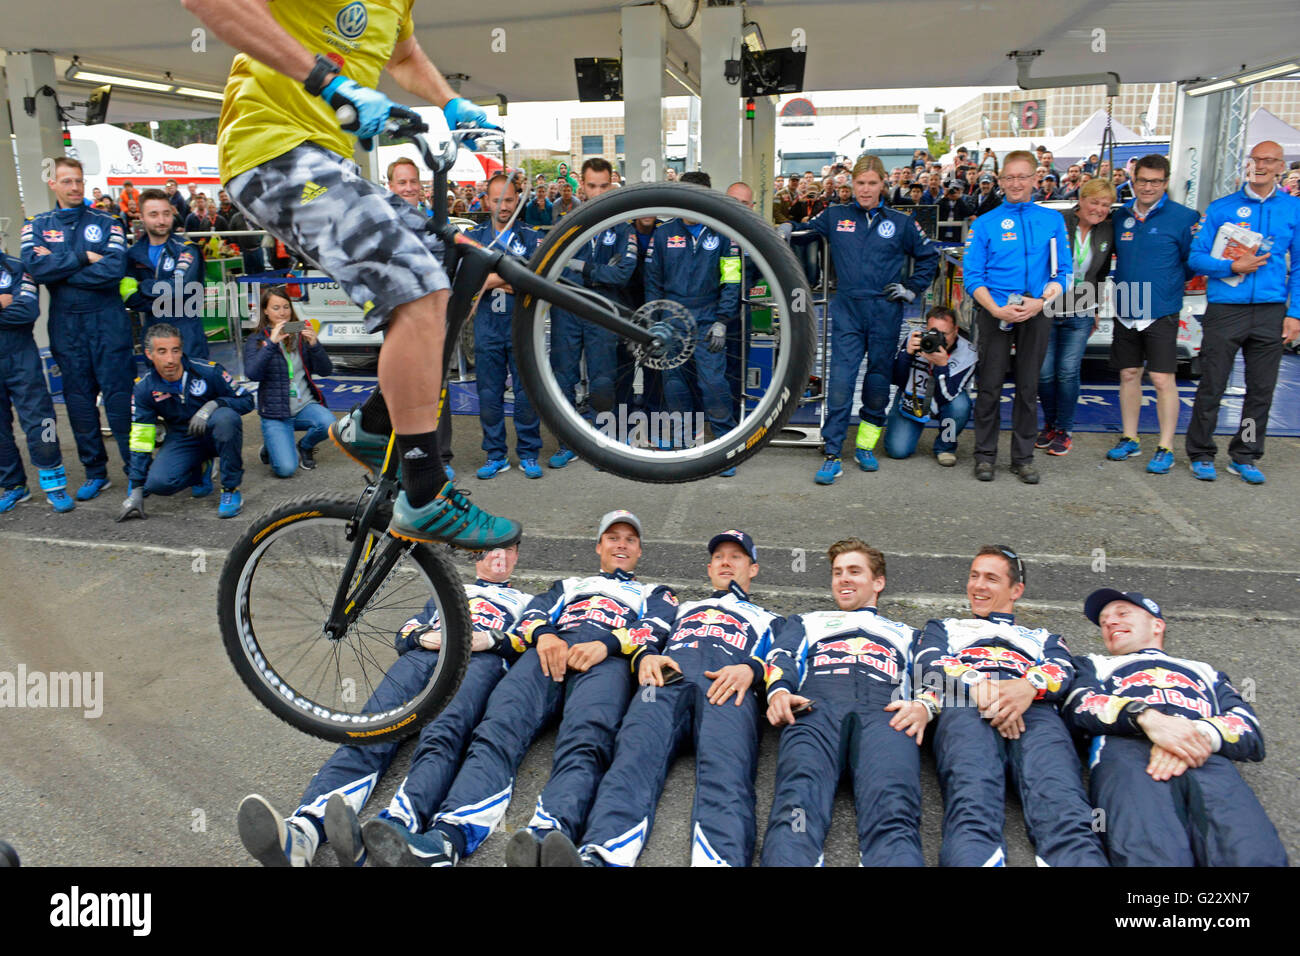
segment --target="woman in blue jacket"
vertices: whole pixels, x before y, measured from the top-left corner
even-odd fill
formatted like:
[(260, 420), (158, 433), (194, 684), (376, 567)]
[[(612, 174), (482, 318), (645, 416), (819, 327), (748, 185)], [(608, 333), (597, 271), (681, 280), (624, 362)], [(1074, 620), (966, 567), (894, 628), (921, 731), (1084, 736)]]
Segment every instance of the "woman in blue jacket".
[[(325, 406), (323, 394), (313, 381), (313, 375), (329, 375), (333, 369), (331, 361), (311, 325), (304, 325), (299, 333), (285, 331), (284, 324), (297, 318), (284, 286), (266, 287), (261, 296), (258, 327), (244, 345), (245, 375), (258, 383), (258, 407), (264, 442), (260, 455), (262, 462), (271, 464), (274, 473), (281, 478), (291, 477), (298, 468), (314, 469), (313, 448), (326, 438), (335, 417)], [(295, 444), (294, 432), (306, 430), (306, 434)]]

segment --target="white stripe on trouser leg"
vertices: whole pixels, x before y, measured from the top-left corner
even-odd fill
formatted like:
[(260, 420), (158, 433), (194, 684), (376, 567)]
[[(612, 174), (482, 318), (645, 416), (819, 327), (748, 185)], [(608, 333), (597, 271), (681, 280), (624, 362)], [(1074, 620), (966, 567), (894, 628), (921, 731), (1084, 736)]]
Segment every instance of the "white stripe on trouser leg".
[(1052, 865), (1047, 862), (1041, 857), (1035, 854), (1035, 865), (1039, 867), (1049, 867)]
[(712, 847), (699, 824), (695, 823), (692, 841), (691, 866), (720, 866), (725, 867), (731, 865), (718, 854)]
[(585, 853), (593, 853), (599, 856), (610, 866), (627, 867), (634, 866), (647, 838), (648, 818), (644, 818), (630, 829), (602, 844), (586, 844), (580, 850)]
[(407, 779), (403, 779), (384, 813), (387, 818), (399, 823), (412, 833), (419, 832), (419, 824), (404, 788)]
[(1001, 867), (1005, 866), (1005, 856), (1002, 848), (998, 847), (995, 851), (982, 865), (984, 867)]
[(513, 781), (505, 789), (474, 804), (462, 807), (450, 812), (437, 814), (434, 819), (434, 824), (443, 823), (461, 828), (466, 834), (466, 854), (471, 853), (493, 832), (505, 815), (512, 793)]
[(377, 774), (372, 773), (321, 795), (310, 803), (299, 807), (295, 814), (315, 817), (318, 820), (323, 821), (325, 807), (330, 797), (336, 793), (340, 794), (350, 806), (355, 814), (359, 814), (373, 791), (377, 783)]
[(560, 821), (545, 811), (540, 795), (536, 804), (534, 814), (526, 826), (532, 829), (540, 830), (551, 829), (562, 830)]

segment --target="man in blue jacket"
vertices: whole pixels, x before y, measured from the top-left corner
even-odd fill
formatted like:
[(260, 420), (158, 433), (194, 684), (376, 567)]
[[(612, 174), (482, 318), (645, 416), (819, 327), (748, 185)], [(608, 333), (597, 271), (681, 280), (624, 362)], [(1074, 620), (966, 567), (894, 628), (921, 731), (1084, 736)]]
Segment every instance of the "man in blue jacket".
[(140, 217), (145, 229), (145, 239), (132, 244), (126, 254), (126, 276), (119, 287), (126, 309), (146, 313), (145, 329), (161, 320), (172, 324), (181, 331), (184, 354), (192, 359), (208, 360), (209, 351), (203, 324), (204, 280), (202, 255), (197, 247), (182, 236), (173, 234), (174, 208), (163, 191), (147, 188), (140, 194)]
[[(1229, 470), (1251, 484), (1263, 484), (1266, 478), (1256, 463), (1263, 456), (1265, 435), (1284, 344), (1294, 342), (1300, 334), (1300, 200), (1279, 190), (1275, 177), (1284, 170), (1283, 150), (1277, 142), (1263, 141), (1251, 149), (1249, 169), (1241, 190), (1210, 203), (1191, 248), (1190, 265), (1194, 272), (1207, 275), (1207, 307), (1203, 318), (1202, 367), (1185, 446), (1195, 477), (1204, 480), (1216, 480), (1214, 429), (1218, 422), (1219, 405), (1238, 351), (1243, 353), (1246, 389), (1239, 426), (1229, 446)], [(1263, 235), (1263, 246), (1232, 259), (1211, 255), (1219, 228), (1228, 221)]]
[(80, 161), (58, 156), (49, 185), (57, 200), (54, 210), (31, 217), (21, 228), (22, 265), (38, 283), (48, 286), (50, 297), (48, 328), (51, 352), (61, 371), (65, 404), (87, 480), (76, 492), (76, 500), (91, 500), (111, 485), (107, 470), (108, 457), (101, 435), (96, 399), (102, 393), (107, 418), (125, 465), (129, 458), (130, 400), (134, 370), (133, 347), (130, 325), (118, 291), (125, 273), (126, 249), (122, 228), (114, 218), (84, 206), (84, 177)]
[[(192, 487), (194, 498), (206, 496), (213, 490), (207, 461), (219, 457), (222, 488), (218, 510), (219, 518), (235, 518), (243, 506), (238, 487), (242, 479), (242, 416), (253, 410), (254, 400), (220, 365), (210, 362), (194, 362), (183, 355), (180, 332), (173, 326), (163, 323), (152, 326), (145, 334), (145, 352), (153, 367), (136, 382), (132, 397), (128, 495), (117, 520), (144, 516), (143, 494), (171, 495), (185, 487)], [(156, 425), (160, 417), (168, 429), (168, 441), (155, 460)]]
[[(704, 413), (716, 437), (736, 427), (736, 409), (730, 404), (733, 390), (727, 379), (727, 325), (738, 315), (743, 268), (739, 247), (732, 239), (714, 232), (702, 223), (675, 217), (657, 226), (645, 258), (644, 279), (647, 302), (664, 299), (675, 301), (690, 312), (695, 324), (696, 348), (686, 364), (662, 373), (665, 410), (687, 422), (693, 421), (695, 384), (698, 388)], [(681, 175), (680, 182), (712, 188), (707, 173), (691, 171)], [(689, 426), (682, 437), (687, 445), (696, 437)], [(723, 477), (735, 475), (735, 467), (720, 472)]]
[(1110, 354), (1111, 366), (1120, 373), (1119, 399), (1123, 433), (1106, 458), (1117, 461), (1136, 455), (1140, 449), (1137, 433), (1141, 400), (1141, 379), (1144, 365), (1157, 392), (1159, 443), (1146, 471), (1166, 475), (1173, 464), (1172, 446), (1180, 408), (1175, 377), (1177, 362), (1177, 339), (1185, 283), (1194, 273), (1187, 264), (1198, 213), (1169, 199), (1166, 193), (1170, 167), (1167, 157), (1153, 154), (1138, 159), (1134, 173), (1136, 196), (1114, 215), (1116, 261), (1116, 315)]
[[(537, 460), (542, 447), (539, 419), (524, 389), (513, 352), (512, 333), (514, 298), (512, 288), (498, 276), (490, 275), (480, 296), (474, 315), (476, 385), (486, 462), (476, 473), (479, 479), (490, 479), (509, 468), (504, 408), (507, 372), (513, 380), (516, 447), (521, 469), (528, 478), (540, 478), (544, 474)], [(495, 242), (495, 246), (511, 255), (528, 259), (543, 238), (531, 228), (517, 224), (503, 232), (514, 214), (518, 200), (517, 187), (502, 173), (497, 173), (488, 182), (486, 195), (490, 214), (488, 219), (466, 234), (484, 245)]]
[(19, 260), (0, 252), (0, 515), (30, 499), (24, 468), (12, 432), (12, 406), (25, 433), (32, 464), (37, 467), (41, 489), (55, 512), (70, 512), (76, 505), (66, 492), (66, 478), (57, 437), (55, 414), (32, 331), (40, 311), (38, 287)]
[[(852, 184), (854, 203), (831, 206), (809, 221), (805, 228), (829, 240), (838, 283), (836, 295), (831, 299), (831, 357), (825, 421), (822, 430), (825, 458), (814, 479), (819, 484), (832, 484), (842, 472), (841, 453), (851, 414), (857, 375), (865, 353), (868, 365), (863, 388), (855, 457), (862, 471), (877, 471), (878, 464), (873, 451), (886, 424), (894, 359), (898, 349), (904, 305), (912, 302), (933, 281), (938, 265), (938, 250), (924, 235), (914, 219), (880, 202), (887, 175), (878, 157), (864, 156), (854, 166)], [(903, 269), (909, 256), (915, 265), (911, 274), (904, 282)]]
[(975, 409), (975, 477), (982, 481), (994, 481), (999, 432), (1002, 385), (1012, 365), (1011, 350), (1014, 344), (1015, 399), (1012, 412), (1011, 471), (1027, 484), (1038, 484), (1040, 477), (1032, 462), (1038, 425), (1037, 412), (1038, 380), (1053, 322), (1043, 309), (1071, 283), (1070, 245), (1061, 213), (1032, 203), (1036, 165), (1033, 155), (1026, 151), (1012, 151), (1004, 160), (1000, 178), (1004, 192), (1003, 203), (975, 219), (968, 234), (963, 262), (964, 288), (976, 303), (975, 318), (978, 388)]
[[(614, 406), (618, 337), (612, 332), (580, 319), (561, 309), (552, 308), (552, 340), (551, 363), (560, 386), (572, 402), (580, 375), (580, 362), (585, 351), (589, 401), (596, 412), (608, 410)], [(565, 277), (595, 290), (613, 301), (627, 304), (626, 288), (638, 264), (638, 251), (632, 223), (623, 222), (606, 229), (570, 260)], [(591, 201), (613, 187), (612, 166), (604, 157), (590, 157), (582, 164), (581, 173), (585, 201)], [(553, 468), (563, 468), (577, 455), (562, 444), (547, 464)]]

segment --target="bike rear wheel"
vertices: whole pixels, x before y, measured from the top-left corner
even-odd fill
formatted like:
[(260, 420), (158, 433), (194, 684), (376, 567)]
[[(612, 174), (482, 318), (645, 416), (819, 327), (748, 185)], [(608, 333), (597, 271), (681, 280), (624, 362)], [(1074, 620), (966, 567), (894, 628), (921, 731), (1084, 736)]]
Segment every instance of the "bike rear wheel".
[[(798, 261), (773, 227), (726, 194), (694, 185), (653, 183), (616, 189), (584, 204), (554, 227), (528, 263), (531, 271), (553, 282), (563, 278), (568, 264), (594, 241), (603, 250), (613, 227), (639, 218), (682, 219), (703, 224), (710, 231), (696, 236), (706, 251), (733, 240), (743, 255), (741, 316), (733, 320), (702, 307), (689, 309), (674, 300), (668, 287), (658, 303), (627, 302), (639, 325), (667, 329), (678, 337), (669, 367), (652, 367), (664, 359), (630, 349), (610, 381), (608, 342), (619, 337), (531, 295), (517, 295), (513, 327), (515, 355), (526, 392), (547, 427), (582, 458), (614, 474), (640, 481), (667, 483), (701, 479), (742, 463), (782, 430), (808, 388), (815, 346), (814, 300)], [(574, 384), (577, 351), (586, 348), (589, 401)], [(715, 320), (723, 320), (726, 341), (721, 349), (708, 349), (708, 331)], [(742, 303), (763, 288), (762, 323)], [(609, 337), (605, 344), (574, 344), (592, 331)], [(595, 302), (608, 302), (606, 290), (586, 290)]]
[[(353, 587), (381, 561), (393, 560), (379, 587), (338, 640), (324, 631), (344, 566), (353, 547), (347, 532), (359, 511), (356, 498), (309, 496), (283, 503), (255, 520), (233, 548), (223, 568), (219, 588), (219, 619), (224, 646), (239, 676), (256, 697), (277, 716), (302, 731), (337, 743), (383, 744), (414, 733), (441, 710), (458, 688), (470, 656), (471, 628), (464, 585), (447, 557), (431, 548), (398, 541), (383, 534), (391, 516), (381, 508), (370, 531), (370, 561), (359, 564)], [(415, 689), (387, 676), (398, 657), (395, 636), (427, 611), (435, 611), (442, 624), (442, 642), (437, 661), (424, 684)]]

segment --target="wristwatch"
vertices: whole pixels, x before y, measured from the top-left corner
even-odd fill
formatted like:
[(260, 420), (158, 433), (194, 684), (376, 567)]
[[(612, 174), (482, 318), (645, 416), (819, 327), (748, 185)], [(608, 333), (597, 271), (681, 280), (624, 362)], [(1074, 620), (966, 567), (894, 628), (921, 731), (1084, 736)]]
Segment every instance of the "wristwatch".
[(304, 82), (305, 89), (313, 96), (319, 96), (326, 85), (327, 80), (330, 76), (341, 72), (340, 67), (324, 55), (317, 53), (313, 68)]
[(1134, 727), (1138, 726), (1138, 719), (1142, 713), (1149, 709), (1150, 705), (1146, 702), (1142, 700), (1132, 700), (1125, 704), (1122, 711), (1128, 718)]

